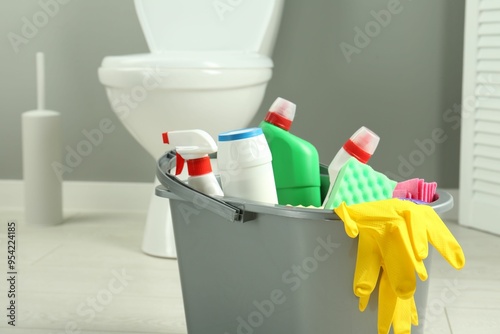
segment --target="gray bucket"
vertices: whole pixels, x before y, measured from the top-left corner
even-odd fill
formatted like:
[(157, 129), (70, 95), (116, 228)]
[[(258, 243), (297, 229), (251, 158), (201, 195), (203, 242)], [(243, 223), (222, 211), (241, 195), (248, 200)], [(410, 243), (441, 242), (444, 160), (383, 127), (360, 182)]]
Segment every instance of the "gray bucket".
[[(357, 239), (351, 239), (346, 235), (343, 223), (333, 211), (272, 205), (232, 198), (213, 198), (193, 189), (168, 172), (175, 167), (175, 150), (167, 153), (158, 160), (157, 175), (161, 184), (156, 189), (156, 195), (170, 199), (188, 334), (324, 334), (339, 333), (346, 334), (377, 333), (377, 316), (378, 290), (374, 292), (367, 308), (363, 313), (358, 310), (358, 298), (354, 296), (352, 286), (357, 250)], [(422, 333), (427, 301), (428, 281), (422, 282), (417, 278), (418, 283), (415, 298), (419, 314), (420, 325), (412, 329), (412, 333)], [(450, 194), (439, 190), (439, 199), (431, 204), (437, 213), (445, 212), (453, 208), (453, 200)], [(328, 189), (329, 181), (326, 166), (321, 166), (323, 195)], [(430, 254), (425, 266), (430, 269)]]

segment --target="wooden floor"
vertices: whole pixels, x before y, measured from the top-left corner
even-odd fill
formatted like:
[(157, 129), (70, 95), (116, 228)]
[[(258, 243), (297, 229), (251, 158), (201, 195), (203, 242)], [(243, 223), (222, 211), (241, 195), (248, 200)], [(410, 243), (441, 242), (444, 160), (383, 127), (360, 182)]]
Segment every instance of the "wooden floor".
[[(146, 256), (140, 250), (145, 218), (145, 214), (94, 213), (90, 212), (68, 214), (65, 223), (56, 227), (40, 228), (24, 225), (21, 212), (0, 212), (0, 270), (9, 278), (7, 266), (7, 223), (11, 220), (17, 221), (16, 298), (16, 327), (9, 326), (6, 307), (8, 301), (6, 279), (2, 278), (0, 282), (0, 333), (41, 333), (45, 334), (80, 333), (165, 333), (175, 334), (186, 333), (183, 305), (177, 266), (177, 261)], [(465, 228), (449, 221), (448, 226), (462, 245), (467, 259), (466, 267), (461, 271), (455, 271), (435, 252), (431, 270), (429, 300), (425, 317), (427, 324), (424, 333), (461, 334), (487, 334), (500, 333), (500, 237)]]

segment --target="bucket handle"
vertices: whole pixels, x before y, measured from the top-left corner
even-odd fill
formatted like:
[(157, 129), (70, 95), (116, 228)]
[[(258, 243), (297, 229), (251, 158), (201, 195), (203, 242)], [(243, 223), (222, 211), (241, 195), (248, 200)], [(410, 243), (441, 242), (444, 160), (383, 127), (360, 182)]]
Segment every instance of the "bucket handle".
[(190, 202), (200, 207), (217, 214), (231, 222), (239, 222), (243, 223), (247, 221), (253, 220), (255, 215), (250, 214), (246, 214), (244, 209), (207, 195), (191, 187), (168, 172), (175, 167), (176, 159), (176, 151), (173, 150), (168, 152), (158, 160), (156, 174), (158, 179), (162, 185), (156, 188), (156, 195), (162, 197), (167, 197), (164, 192), (169, 191), (182, 199)]

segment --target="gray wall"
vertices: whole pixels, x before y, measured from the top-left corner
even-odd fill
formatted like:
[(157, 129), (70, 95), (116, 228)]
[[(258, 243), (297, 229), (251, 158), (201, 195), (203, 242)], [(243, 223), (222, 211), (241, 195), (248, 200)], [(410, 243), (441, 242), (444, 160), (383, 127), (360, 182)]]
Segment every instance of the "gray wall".
[[(463, 37), (464, 1), (443, 0), (373, 0), (303, 1), (286, 0), (284, 15), (274, 55), (275, 70), (262, 106), (251, 125), (257, 125), (264, 116), (266, 109), (278, 95), (298, 103), (298, 111), (292, 131), (316, 145), (323, 163), (328, 163), (345, 140), (361, 125), (366, 125), (381, 136), (380, 145), (370, 163), (376, 169), (398, 180), (418, 177), (437, 181), (441, 187), (458, 187), (459, 140), (460, 132), (457, 113), (461, 99), (461, 77)], [(147, 52), (147, 47), (135, 14), (132, 1), (116, 0), (59, 0), (57, 9), (53, 5), (57, 0), (41, 0), (52, 5), (53, 17), (14, 49), (10, 40), (14, 33), (23, 38), (23, 27), (44, 9), (37, 0), (21, 0), (0, 2), (1, 67), (0, 90), (2, 109), (0, 152), (0, 179), (22, 179), (20, 116), (22, 112), (35, 108), (35, 52), (46, 52), (47, 82), (47, 107), (63, 113), (64, 144), (74, 148), (84, 137), (82, 131), (97, 128), (101, 119), (109, 118), (116, 127), (74, 170), (63, 175), (68, 180), (150, 182), (154, 176), (154, 160), (132, 139), (111, 110), (104, 91), (97, 78), (97, 71), (103, 56)], [(378, 24), (371, 11), (378, 11), (392, 9), (391, 18)], [(364, 39), (358, 30), (371, 29)]]

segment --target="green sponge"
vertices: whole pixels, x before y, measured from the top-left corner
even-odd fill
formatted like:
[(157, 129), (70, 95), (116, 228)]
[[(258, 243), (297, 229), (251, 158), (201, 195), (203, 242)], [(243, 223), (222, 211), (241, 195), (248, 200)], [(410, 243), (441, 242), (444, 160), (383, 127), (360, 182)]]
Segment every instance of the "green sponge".
[(360, 162), (355, 158), (350, 158), (341, 169), (339, 172), (329, 198), (324, 208), (330, 210), (338, 207), (343, 201), (348, 205), (392, 198), (393, 192), (398, 182), (389, 179), (385, 175), (374, 170), (369, 166)]

